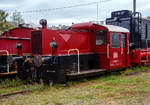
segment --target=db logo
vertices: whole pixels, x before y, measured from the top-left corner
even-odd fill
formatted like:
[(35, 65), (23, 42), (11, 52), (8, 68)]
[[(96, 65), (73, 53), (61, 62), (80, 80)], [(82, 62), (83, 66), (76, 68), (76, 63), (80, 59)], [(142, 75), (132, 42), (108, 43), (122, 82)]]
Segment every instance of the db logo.
[(118, 58), (118, 53), (116, 52), (113, 53), (113, 58)]

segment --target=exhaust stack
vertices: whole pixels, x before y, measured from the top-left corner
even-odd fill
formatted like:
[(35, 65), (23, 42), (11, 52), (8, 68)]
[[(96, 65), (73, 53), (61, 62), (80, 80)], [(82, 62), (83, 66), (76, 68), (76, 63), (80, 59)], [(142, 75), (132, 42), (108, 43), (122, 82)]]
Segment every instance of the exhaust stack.
[(135, 17), (136, 14), (136, 0), (133, 0), (133, 13)]
[(41, 19), (40, 22), (41, 26), (42, 24), (42, 29), (47, 29), (47, 20), (45, 19)]

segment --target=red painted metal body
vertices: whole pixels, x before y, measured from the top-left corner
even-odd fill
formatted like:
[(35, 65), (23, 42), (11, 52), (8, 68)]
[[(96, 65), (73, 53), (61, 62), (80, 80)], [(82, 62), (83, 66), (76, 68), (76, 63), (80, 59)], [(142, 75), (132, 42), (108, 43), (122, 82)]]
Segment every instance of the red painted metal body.
[(32, 29), (33, 30), (32, 28), (22, 27), (16, 27), (18, 28), (11, 29), (7, 31), (2, 34), (3, 38), (4, 36), (8, 37), (12, 37), (25, 38), (30, 38), (31, 37), (30, 33)]
[[(83, 31), (79, 32), (69, 31), (63, 31), (59, 30), (61, 31), (49, 30), (42, 30), (42, 55), (66, 55), (68, 54), (68, 50), (71, 49), (75, 49), (75, 48), (80, 50), (80, 54), (91, 53), (93, 52), (91, 48), (91, 37), (92, 37), (89, 32)], [(50, 47), (50, 41), (51, 43), (54, 38), (55, 40), (58, 44), (58, 48), (57, 49), (53, 48)]]
[[(69, 48), (70, 49), (78, 49), (80, 55), (87, 54), (99, 54), (99, 58), (100, 64), (99, 63), (100, 69), (102, 69), (113, 70), (130, 66), (130, 62), (129, 45), (128, 41), (129, 39), (129, 32), (120, 32), (120, 30), (118, 31), (111, 31), (106, 27), (102, 25), (95, 24), (88, 22), (90, 23), (74, 24), (73, 24), (71, 28), (68, 30), (52, 30), (44, 29), (38, 30), (40, 34), (41, 40), (39, 41), (38, 39), (40, 38), (38, 37), (37, 36), (37, 41), (38, 41), (40, 42), (39, 44), (40, 45), (34, 44), (35, 43), (37, 43), (35, 38), (36, 38), (34, 34), (33, 36), (34, 36), (30, 42), (35, 41), (33, 44), (32, 47), (32, 51), (36, 50), (40, 50), (42, 52), (38, 53), (33, 53), (34, 55), (51, 56), (61, 56), (68, 55)], [(125, 45), (124, 47), (120, 46), (119, 48), (112, 48), (111, 45), (111, 33), (117, 33), (119, 34), (120, 42), (119, 42), (121, 46), (122, 43), (121, 38), (122, 34), (125, 34)], [(95, 33), (96, 31), (100, 31), (102, 30), (107, 32), (107, 44), (103, 45), (96, 45)], [(55, 48), (50, 47), (50, 43), (54, 41), (57, 42), (58, 46), (59, 47)], [(41, 43), (41, 46), (42, 44), (41, 49), (36, 49), (35, 45), (36, 46), (40, 46)]]
[[(1, 36), (0, 41), (0, 50), (7, 50), (9, 53), (9, 55), (30, 55), (31, 54), (30, 39), (23, 39), (17, 38), (19, 39), (9, 38), (2, 38)], [(22, 45), (22, 47), (21, 51), (18, 51), (17, 47), (16, 49), (16, 44), (19, 43), (23, 44)]]
[(23, 27), (21, 28), (15, 28), (8, 31), (4, 33), (3, 34), (0, 38), (0, 50), (6, 50), (8, 51), (10, 55), (18, 55), (18, 49), (16, 48), (16, 44), (19, 43), (23, 44), (22, 45), (22, 48), (19, 55), (22, 55), (31, 54), (30, 40), (30, 36), (31, 30), (34, 30), (31, 28), (27, 28)]
[(146, 63), (146, 65), (149, 64), (150, 64), (150, 49), (134, 49), (136, 50), (132, 50), (131, 60), (131, 64), (134, 65), (145, 65)]

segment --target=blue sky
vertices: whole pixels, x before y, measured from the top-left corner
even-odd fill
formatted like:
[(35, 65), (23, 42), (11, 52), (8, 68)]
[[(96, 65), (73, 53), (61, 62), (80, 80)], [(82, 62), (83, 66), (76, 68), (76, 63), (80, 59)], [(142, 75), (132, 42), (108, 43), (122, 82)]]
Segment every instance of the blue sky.
[[(56, 10), (43, 12), (27, 13), (22, 13), (23, 19), (24, 19), (26, 23), (31, 23), (38, 24), (39, 20), (42, 18), (44, 18), (48, 20), (48, 24), (51, 25), (57, 25), (62, 24), (69, 25), (73, 22), (76, 23), (81, 22), (92, 21), (97, 20), (97, 4), (93, 4), (93, 5), (84, 6), (71, 8), (63, 9)], [(47, 9), (56, 8), (73, 5), (76, 5), (84, 3), (88, 3), (96, 1), (101, 1), (99, 0), (0, 0), (0, 9), (2, 9), (7, 10), (11, 17), (13, 11), (16, 10), (19, 12), (22, 11), (34, 10), (41, 9)], [(105, 18), (110, 17), (111, 10), (112, 11), (125, 9), (123, 10), (132, 10), (132, 1), (134, 0), (111, 0), (111, 1), (103, 3), (99, 3), (98, 13), (99, 13), (98, 19), (101, 20), (105, 20)], [(142, 13), (143, 17), (149, 16), (150, 6), (150, 1), (148, 0), (137, 0), (137, 11), (139, 11)], [(10, 19), (9, 17), (8, 20)]]

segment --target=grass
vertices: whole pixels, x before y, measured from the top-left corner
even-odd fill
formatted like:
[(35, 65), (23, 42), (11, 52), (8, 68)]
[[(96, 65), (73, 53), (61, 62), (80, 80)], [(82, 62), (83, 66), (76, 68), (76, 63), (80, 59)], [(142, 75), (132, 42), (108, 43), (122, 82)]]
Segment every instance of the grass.
[(26, 81), (22, 81), (21, 79), (17, 78), (11, 80), (9, 79), (1, 80), (0, 83), (0, 88), (4, 88), (13, 87), (25, 84), (28, 82)]
[(42, 84), (34, 84), (34, 85), (29, 83), (29, 81), (24, 81), (18, 78), (14, 78), (16, 79), (13, 79), (9, 80), (11, 79), (1, 80), (0, 85), (0, 95), (5, 94), (11, 93), (14, 92), (23, 91), (28, 90), (39, 91), (40, 89), (44, 89), (44, 85)]
[[(82, 79), (74, 81), (70, 81), (65, 84), (58, 84), (51, 87), (47, 86), (42, 85), (44, 84), (38, 85), (31, 85), (22, 83), (22, 81), (18, 80), (17, 81), (19, 82), (14, 82), (14, 83), (19, 86), (15, 87), (8, 87), (12, 84), (8, 82), (9, 85), (0, 84), (0, 87), (6, 87), (5, 89), (0, 90), (1, 91), (3, 90), (3, 93), (5, 93), (4, 91), (15, 91), (21, 89), (25, 89), (32, 88), (34, 91), (30, 93), (23, 95), (15, 95), (7, 98), (1, 99), (0, 100), (0, 104), (5, 105), (104, 105), (108, 104), (113, 105), (133, 105), (138, 104), (140, 105), (144, 103), (142, 102), (150, 102), (148, 101), (144, 101), (150, 99), (150, 92), (149, 94), (150, 88), (150, 81), (149, 83), (150, 77), (150, 67), (140, 67), (136, 68), (131, 68), (121, 72), (119, 76), (118, 73), (114, 73), (104, 76), (102, 76), (90, 79)], [(145, 103), (145, 105), (146, 105), (150, 103)]]
[(121, 72), (122, 75), (130, 75), (135, 74), (141, 72), (145, 72), (150, 70), (150, 66), (147, 66), (143, 67), (135, 67), (129, 68), (124, 71)]

